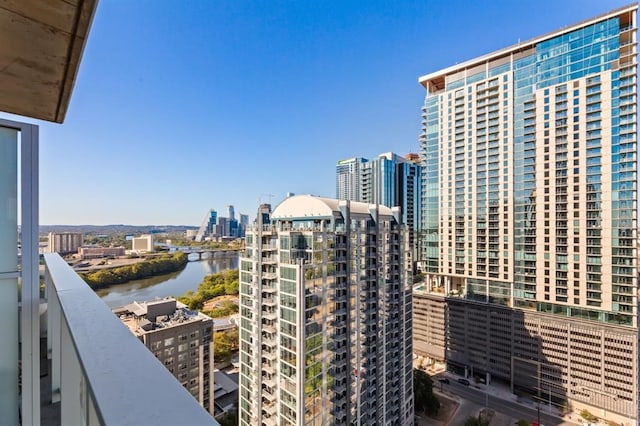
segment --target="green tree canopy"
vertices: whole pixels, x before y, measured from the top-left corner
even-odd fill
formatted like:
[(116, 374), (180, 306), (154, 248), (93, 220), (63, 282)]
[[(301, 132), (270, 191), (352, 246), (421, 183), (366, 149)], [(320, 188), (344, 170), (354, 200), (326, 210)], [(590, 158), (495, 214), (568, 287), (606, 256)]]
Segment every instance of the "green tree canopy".
[(487, 426), (490, 424), (486, 422), (477, 417), (473, 416), (471, 416), (467, 418), (463, 424), (465, 426)]
[(230, 361), (232, 352), (238, 350), (238, 345), (239, 337), (238, 332), (236, 329), (227, 331), (214, 333), (214, 360), (218, 362)]
[(219, 296), (226, 295), (237, 295), (239, 292), (239, 273), (238, 269), (231, 269), (215, 274), (207, 275), (199, 285), (196, 292), (188, 292), (177, 299), (186, 304), (190, 309), (201, 310), (205, 302)]
[(425, 372), (418, 369), (414, 369), (414, 398), (416, 410), (425, 412), (429, 416), (437, 414), (440, 408), (440, 402), (433, 393), (433, 383), (431, 377)]
[(135, 264), (106, 269), (101, 269), (97, 271), (84, 274), (80, 274), (87, 284), (94, 289), (111, 285), (124, 283), (132, 280), (146, 278), (152, 276), (161, 275), (181, 270), (188, 263), (187, 254), (180, 252), (172, 254), (165, 254), (153, 257)]

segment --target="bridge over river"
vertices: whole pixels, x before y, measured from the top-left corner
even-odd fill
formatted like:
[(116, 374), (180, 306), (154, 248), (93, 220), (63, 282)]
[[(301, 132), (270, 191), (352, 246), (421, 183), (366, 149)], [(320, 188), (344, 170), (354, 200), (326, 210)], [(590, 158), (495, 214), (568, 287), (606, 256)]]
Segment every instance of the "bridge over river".
[[(200, 247), (182, 246), (169, 246), (169, 252), (172, 253), (178, 251), (185, 253), (189, 255), (189, 261), (197, 261), (213, 256), (218, 255), (222, 255), (222, 256), (241, 252), (245, 248), (229, 249), (231, 248), (212, 249), (208, 249)], [(197, 255), (197, 258), (193, 257), (194, 254)]]

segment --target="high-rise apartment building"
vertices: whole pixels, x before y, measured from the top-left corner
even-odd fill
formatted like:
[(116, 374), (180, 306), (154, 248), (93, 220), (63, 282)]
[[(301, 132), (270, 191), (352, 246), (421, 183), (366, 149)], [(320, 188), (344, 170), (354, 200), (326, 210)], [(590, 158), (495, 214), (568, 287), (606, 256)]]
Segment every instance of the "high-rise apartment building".
[(376, 158), (363, 164), (361, 169), (360, 180), (361, 196), (355, 201), (377, 204), (381, 204), (390, 207), (395, 206), (399, 206), (398, 193), (397, 165), (404, 162), (403, 158), (391, 152), (381, 154)]
[(183, 304), (171, 298), (146, 302), (137, 302), (112, 310), (120, 319), (147, 347), (156, 357), (213, 417), (214, 413), (214, 388), (212, 367), (214, 359), (212, 334), (213, 319), (197, 311), (191, 311)]
[(637, 174), (637, 5), (632, 5), (419, 78), (427, 93), (423, 109), (422, 155), (423, 159), (422, 227), (425, 233), (420, 260), (426, 273), (425, 293), (441, 294), (430, 299), (435, 317), (440, 304), (446, 304), (445, 357), (450, 368), (468, 374), (489, 374), (554, 402), (593, 409), (594, 414), (627, 422), (638, 419)]
[(405, 230), (400, 221), (399, 210), (371, 204), (301, 195), (290, 197), (277, 206), (269, 218), (260, 211), (256, 225), (246, 233), (246, 250), (240, 261), (240, 424), (244, 425), (413, 424), (410, 258)]
[(416, 264), (419, 257), (420, 250), (421, 216), (421, 194), (422, 168), (420, 164), (420, 160), (417, 154), (410, 153), (405, 156), (405, 161), (399, 161), (396, 166), (396, 193), (397, 205), (401, 207), (402, 223), (406, 224), (409, 234), (409, 243), (414, 264)]
[(336, 168), (336, 198), (341, 199), (358, 201), (362, 198), (361, 191), (361, 171), (364, 164), (366, 164), (367, 160), (359, 157), (352, 158), (338, 161)]
[(77, 252), (78, 248), (82, 246), (83, 242), (83, 237), (82, 233), (72, 232), (51, 232), (48, 234), (49, 242), (49, 252), (63, 254), (73, 253)]

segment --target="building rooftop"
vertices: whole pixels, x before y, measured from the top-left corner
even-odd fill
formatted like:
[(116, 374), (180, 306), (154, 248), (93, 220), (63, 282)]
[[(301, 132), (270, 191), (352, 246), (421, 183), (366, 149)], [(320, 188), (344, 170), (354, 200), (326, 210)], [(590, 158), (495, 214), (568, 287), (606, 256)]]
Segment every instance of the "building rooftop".
[(621, 16), (621, 25), (625, 25), (625, 20), (630, 22), (632, 18), (632, 12), (638, 9), (638, 3), (633, 3), (626, 6), (613, 10), (609, 12), (545, 34), (513, 45), (478, 57), (432, 73), (423, 76), (418, 79), (419, 83), (431, 92), (438, 91), (444, 88), (444, 77), (459, 73), (461, 71), (470, 70), (483, 65), (487, 62), (501, 63), (501, 60), (507, 62), (510, 55), (531, 51), (537, 43), (571, 32), (585, 26), (599, 22), (617, 16)]
[[(272, 214), (272, 219), (283, 219), (326, 218), (333, 217), (341, 214), (341, 207), (346, 205), (346, 201), (335, 199), (319, 197), (311, 195), (296, 195), (288, 198), (281, 202), (274, 210)], [(350, 201), (350, 210), (351, 214), (371, 214), (371, 208), (375, 206), (366, 203)], [(393, 216), (392, 210), (386, 206), (378, 205), (378, 214), (382, 216)]]
[(214, 390), (216, 399), (232, 392), (238, 390), (238, 384), (231, 379), (224, 371), (214, 370)]
[(136, 335), (139, 336), (160, 329), (164, 329), (190, 322), (211, 319), (211, 318), (199, 312), (188, 309), (187, 306), (173, 298), (165, 298), (152, 301), (138, 302), (134, 302), (125, 306), (113, 309), (113, 313), (118, 316), (123, 323)]

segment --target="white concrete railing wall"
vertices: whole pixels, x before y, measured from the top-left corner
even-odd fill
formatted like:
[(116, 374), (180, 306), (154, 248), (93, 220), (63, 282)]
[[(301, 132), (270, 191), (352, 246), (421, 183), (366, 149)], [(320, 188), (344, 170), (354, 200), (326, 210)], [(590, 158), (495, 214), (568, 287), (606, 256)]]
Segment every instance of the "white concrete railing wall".
[(47, 323), (48, 349), (52, 364), (52, 400), (61, 402), (61, 424), (66, 425), (182, 425), (218, 425), (213, 418), (134, 335), (121, 322), (95, 293), (66, 263), (57, 253), (45, 254), (46, 270), (45, 274), (48, 305)]

